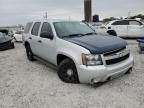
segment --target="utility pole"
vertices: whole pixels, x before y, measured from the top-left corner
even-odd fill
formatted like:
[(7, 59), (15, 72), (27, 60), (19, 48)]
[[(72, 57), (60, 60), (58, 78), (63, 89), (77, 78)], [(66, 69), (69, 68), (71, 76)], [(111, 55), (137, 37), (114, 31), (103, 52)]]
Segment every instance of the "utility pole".
[(47, 19), (47, 12), (45, 12), (44, 19)]
[(84, 11), (85, 21), (87, 22), (91, 22), (92, 20), (92, 5), (90, 4), (92, 4), (91, 0), (84, 0)]
[(130, 10), (128, 13), (128, 18), (130, 18), (131, 14)]

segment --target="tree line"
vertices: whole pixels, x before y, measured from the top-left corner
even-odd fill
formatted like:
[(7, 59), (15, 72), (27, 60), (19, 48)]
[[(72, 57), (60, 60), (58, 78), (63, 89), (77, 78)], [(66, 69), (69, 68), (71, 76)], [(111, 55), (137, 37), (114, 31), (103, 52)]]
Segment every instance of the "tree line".
[(118, 18), (112, 17), (103, 19), (103, 20), (101, 21), (106, 22), (114, 20), (127, 19), (133, 19), (140, 18), (140, 20), (144, 20), (144, 15), (140, 14), (136, 15), (124, 18), (122, 17)]

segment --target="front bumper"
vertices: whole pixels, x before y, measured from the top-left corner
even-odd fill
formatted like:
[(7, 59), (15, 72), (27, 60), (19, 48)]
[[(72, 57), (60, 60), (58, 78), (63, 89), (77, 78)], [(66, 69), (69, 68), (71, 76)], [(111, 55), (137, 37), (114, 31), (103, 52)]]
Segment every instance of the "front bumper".
[(130, 57), (127, 59), (119, 63), (112, 65), (106, 66), (108, 65), (96, 66), (91, 66), (77, 65), (77, 69), (79, 77), (80, 84), (81, 83), (93, 83), (93, 79), (95, 83), (98, 82), (102, 82), (106, 81), (109, 77), (114, 76), (121, 74), (122, 74), (126, 73), (129, 69), (133, 67), (134, 61), (133, 57), (131, 54)]

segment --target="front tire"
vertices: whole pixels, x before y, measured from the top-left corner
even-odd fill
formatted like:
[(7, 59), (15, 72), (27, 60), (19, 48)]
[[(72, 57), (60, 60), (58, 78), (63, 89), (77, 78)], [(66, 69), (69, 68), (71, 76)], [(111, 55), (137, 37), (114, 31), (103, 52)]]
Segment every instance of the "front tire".
[(63, 81), (67, 83), (76, 83), (74, 84), (79, 83), (79, 80), (76, 67), (73, 61), (69, 59), (66, 59), (62, 61), (59, 66), (58, 73), (59, 78)]
[(26, 52), (28, 60), (33, 61), (35, 60), (33, 56), (33, 55), (30, 45), (27, 45), (26, 48)]
[(106, 32), (108, 33), (108, 34), (113, 36), (117, 36), (117, 35), (116, 31), (112, 30)]

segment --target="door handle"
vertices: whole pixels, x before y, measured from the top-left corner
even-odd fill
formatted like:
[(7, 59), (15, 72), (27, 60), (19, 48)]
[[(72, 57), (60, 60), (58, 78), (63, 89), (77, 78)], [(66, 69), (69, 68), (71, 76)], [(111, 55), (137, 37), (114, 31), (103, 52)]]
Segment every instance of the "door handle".
[(32, 39), (32, 37), (29, 37), (29, 39)]
[(43, 41), (39, 40), (36, 42), (43, 43), (41, 42)]

